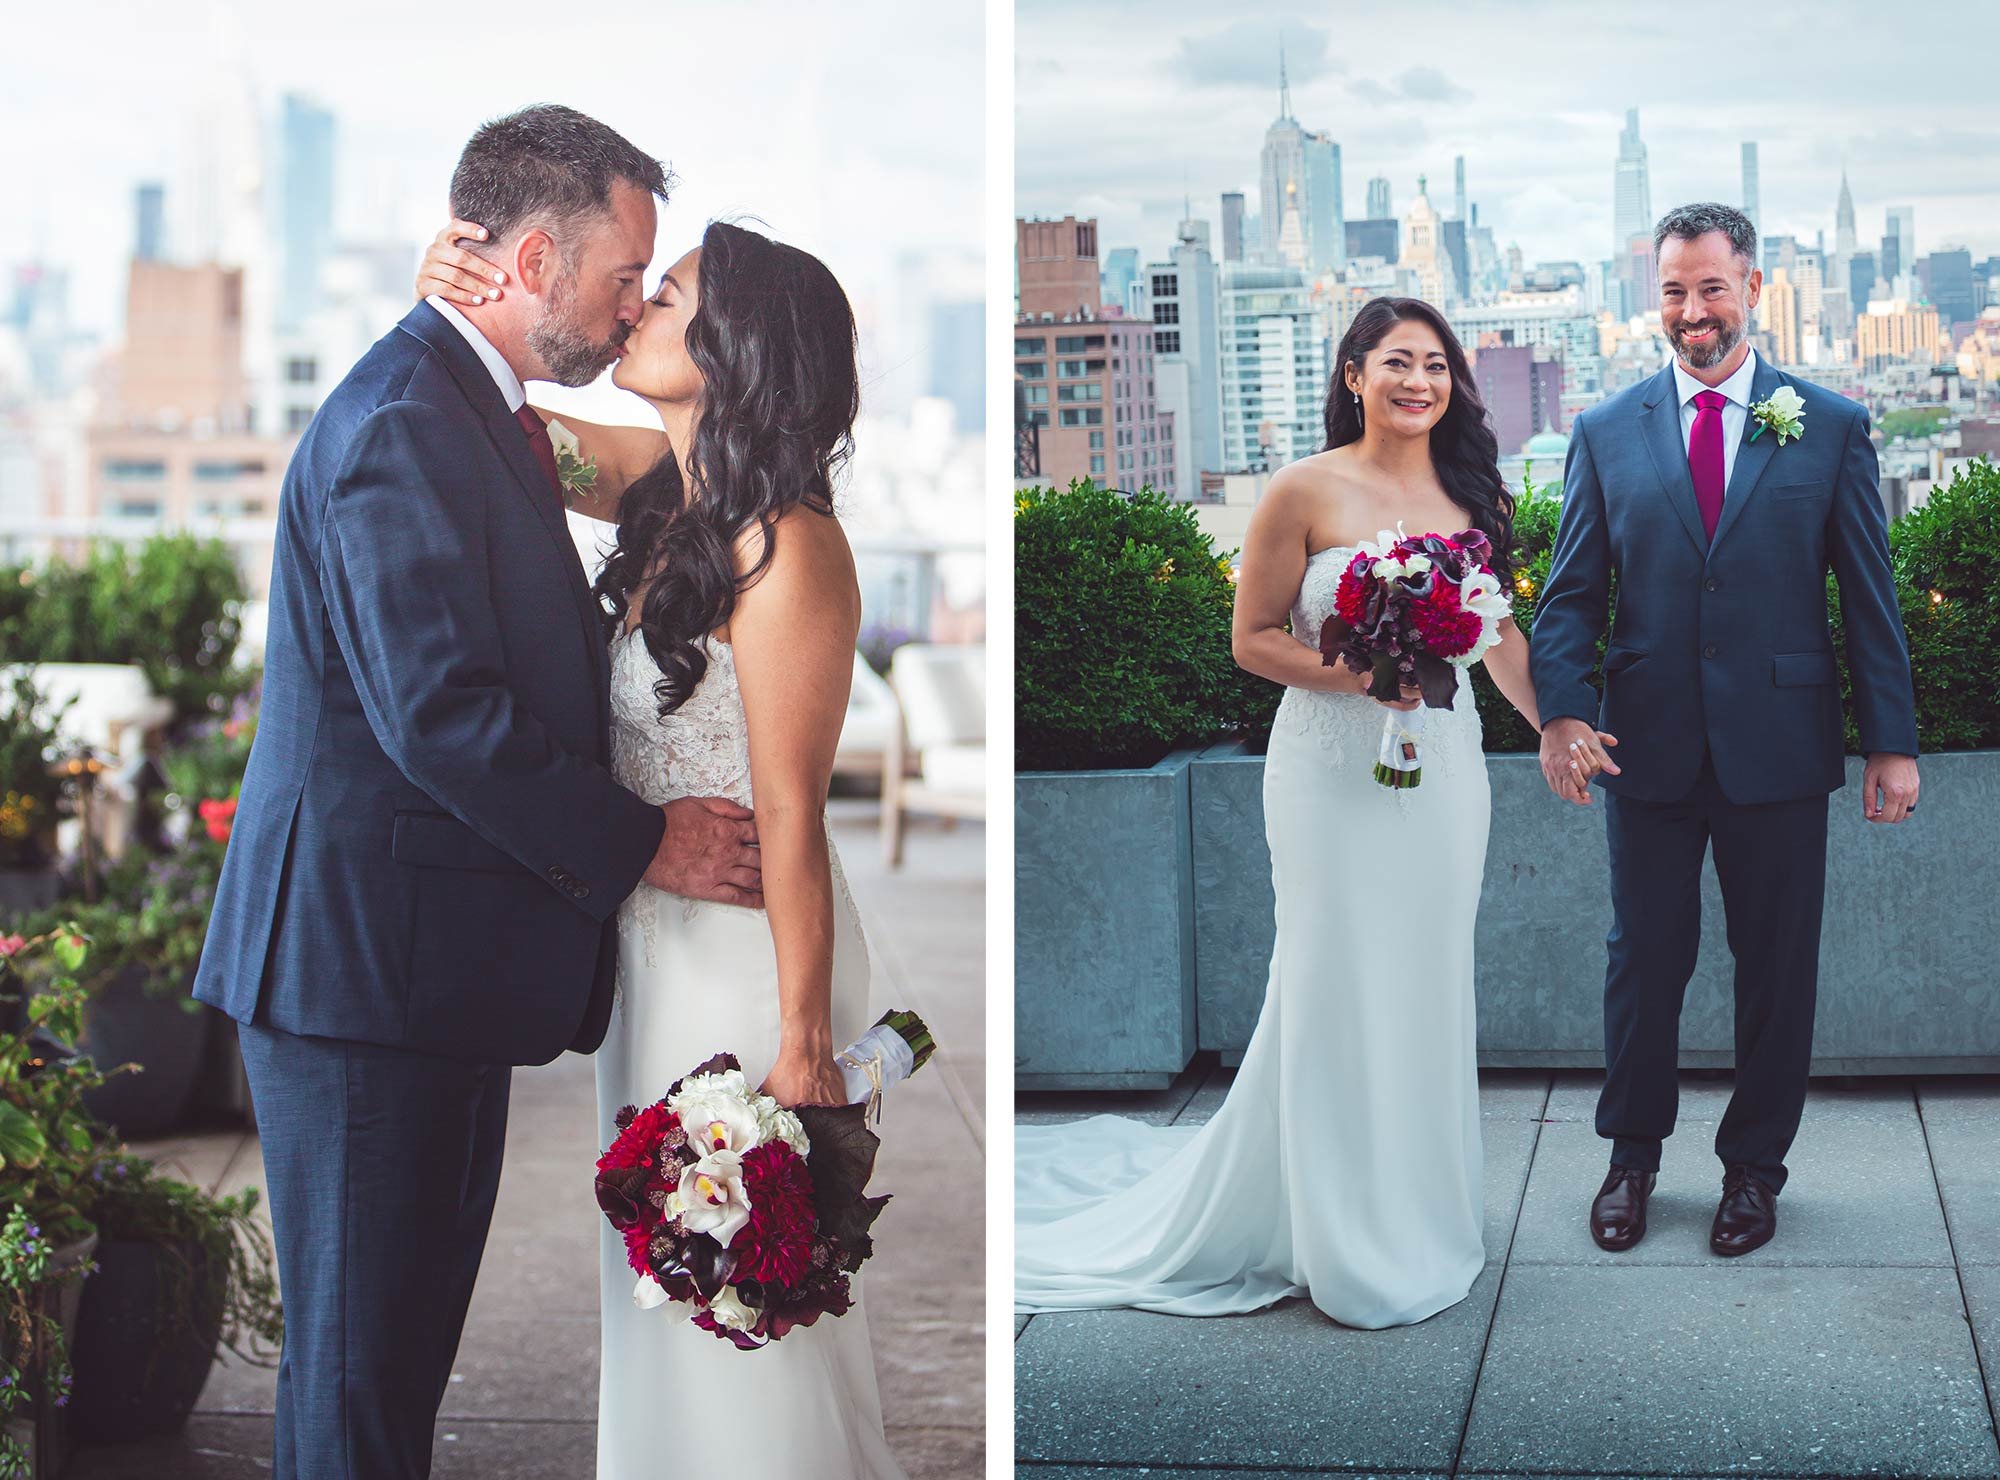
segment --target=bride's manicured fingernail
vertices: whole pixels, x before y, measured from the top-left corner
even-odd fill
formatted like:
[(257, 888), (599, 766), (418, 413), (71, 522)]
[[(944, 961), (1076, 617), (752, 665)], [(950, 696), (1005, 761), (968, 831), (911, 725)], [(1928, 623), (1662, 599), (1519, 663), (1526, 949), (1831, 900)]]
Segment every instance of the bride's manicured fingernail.
[(476, 305), (481, 304), (485, 301), (484, 295), (475, 295), (472, 302)]

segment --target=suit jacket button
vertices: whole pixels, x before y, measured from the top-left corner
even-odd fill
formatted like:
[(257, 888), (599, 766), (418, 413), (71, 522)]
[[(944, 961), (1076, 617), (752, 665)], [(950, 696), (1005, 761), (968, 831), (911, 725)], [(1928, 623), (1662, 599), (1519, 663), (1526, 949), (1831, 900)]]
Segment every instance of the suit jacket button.
[(558, 866), (552, 866), (545, 871), (546, 876), (559, 884), (565, 882), (566, 876), (563, 870)]
[(1703, 656), (1706, 658), (1714, 658), (1718, 652), (1718, 647), (1714, 644), (1709, 644), (1703, 650)]
[(1705, 589), (1710, 592), (1718, 591), (1720, 582), (1710, 577), (1705, 583)]
[(588, 886), (579, 883), (573, 885), (571, 891), (573, 898), (580, 901), (588, 897), (591, 891)]

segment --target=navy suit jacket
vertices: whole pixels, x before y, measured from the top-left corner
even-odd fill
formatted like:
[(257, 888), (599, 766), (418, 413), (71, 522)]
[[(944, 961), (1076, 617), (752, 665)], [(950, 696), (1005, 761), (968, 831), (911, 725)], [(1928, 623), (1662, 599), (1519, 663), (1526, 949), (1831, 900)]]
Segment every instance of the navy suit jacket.
[[(1840, 591), (1857, 723), (1864, 751), (1918, 754), (1912, 674), (1896, 593), (1866, 409), (1842, 396), (1784, 376), (1759, 355), (1751, 387), (1753, 404), (1788, 384), (1804, 399), (1803, 436), (1781, 447), (1748, 416), (1712, 543), (1703, 529), (1684, 447), (1672, 366), (1579, 415), (1571, 434), (1558, 536), (1531, 639), (1531, 670), (1543, 722), (1572, 717), (1616, 735), (1619, 775), (1599, 778), (1606, 790), (1642, 801), (1677, 801), (1692, 789), (1706, 750), (1725, 796), (1737, 805), (1797, 800), (1839, 789), (1845, 780), (1842, 713), (1826, 598), (1829, 568)], [(1605, 654), (1602, 701), (1589, 684), (1616, 571), (1616, 623)]]
[(650, 863), (664, 828), (663, 813), (617, 785), (609, 773), (609, 675), (605, 638), (557, 499), (492, 378), (459, 331), (422, 302), (360, 360), (315, 416), (289, 464), (279, 505), (261, 713), (194, 992), (242, 1023), (257, 1020), (288, 1033), (365, 1041), (482, 1062), (532, 1064), (599, 1044), (608, 1020), (616, 911)]

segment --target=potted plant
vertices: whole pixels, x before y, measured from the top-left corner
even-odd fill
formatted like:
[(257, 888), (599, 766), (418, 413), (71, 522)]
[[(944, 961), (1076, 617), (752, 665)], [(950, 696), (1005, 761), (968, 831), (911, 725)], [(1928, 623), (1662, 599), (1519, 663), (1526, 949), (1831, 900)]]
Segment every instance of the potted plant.
[(90, 1059), (73, 1053), (86, 993), (77, 978), (89, 942), (71, 926), (32, 938), (0, 936), (0, 991), (18, 991), (24, 965), (46, 965), (39, 991), (27, 1004), (28, 1029), (0, 1037), (0, 1277), (0, 1300), (6, 1305), (0, 1340), (0, 1480), (43, 1480), (59, 1474), (67, 1446), (63, 1414), (70, 1386), (68, 1351), (97, 1234), (89, 1216), (93, 1170), (102, 1136), (83, 1103), (84, 1094), (102, 1080)]
[(60, 894), (60, 878), (57, 864), (56, 831), (65, 785), (50, 769), (58, 751), (61, 711), (51, 711), (36, 685), (31, 669), (16, 669), (0, 699), (0, 923), (52, 906)]
[(73, 1345), (74, 1386), (70, 1422), (78, 1435), (93, 1442), (126, 1442), (176, 1431), (185, 1423), (204, 1386), (220, 1345), (258, 1366), (274, 1366), (282, 1344), (282, 1323), (269, 1236), (255, 1214), (259, 1196), (254, 1188), (221, 1198), (162, 1175), (144, 1159), (118, 1155), (103, 1160), (93, 1174), (99, 1189), (92, 1211), (100, 1233), (94, 1274), (86, 1287)]

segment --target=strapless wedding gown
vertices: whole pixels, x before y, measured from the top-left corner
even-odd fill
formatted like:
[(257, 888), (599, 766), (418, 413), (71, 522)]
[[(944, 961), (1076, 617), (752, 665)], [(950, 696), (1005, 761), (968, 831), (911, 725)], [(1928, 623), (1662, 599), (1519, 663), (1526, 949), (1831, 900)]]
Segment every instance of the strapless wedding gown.
[[(1016, 1141), (1016, 1305), (1026, 1311), (1122, 1306), (1194, 1316), (1246, 1312), (1301, 1294), (1342, 1325), (1377, 1328), (1418, 1322), (1462, 1300), (1482, 1269), (1482, 1160), (1475, 1052), (1472, 946), (1491, 811), (1480, 724), (1470, 683), (1461, 671), (1453, 710), (1425, 710), (1421, 785), (1397, 792), (1373, 780), (1386, 709), (1364, 696), (1286, 689), (1265, 759), (1264, 802), (1276, 900), (1276, 941), (1261, 1014), (1226, 1100), (1205, 1126), (1157, 1127), (1109, 1115), (1060, 1126), (1019, 1126)], [(1317, 636), (1353, 550), (1338, 546), (1310, 557), (1292, 615), (1293, 632)]]
[[(854, 1307), (754, 1351), (743, 1351), (686, 1321), (678, 1304), (642, 1311), (632, 1301), (635, 1278), (620, 1238), (601, 1217), (601, 1364), (597, 1480), (666, 1480), (716, 1466), (740, 1480), (902, 1480), (885, 1438), (862, 1289), (867, 1274), (854, 1277)], [(761, 1083), (780, 1049), (780, 1014), (774, 946), (764, 911), (671, 896), (642, 883), (620, 909), (616, 1003), (605, 1041), (595, 1056), (600, 1146), (610, 1144), (619, 1107), (652, 1103), (677, 1079), (716, 1052), (734, 1052), (752, 1086)], [(717, 796), (752, 805), (747, 728), (729, 644), (708, 641), (709, 667), (686, 702), (662, 721), (652, 687), (661, 676), (640, 636), (619, 636), (612, 649), (613, 771), (619, 783), (656, 805), (683, 796)], [(869, 964), (860, 919), (834, 852), (836, 937), (832, 989), (832, 1030), (835, 1043), (849, 1043), (868, 1028)]]

